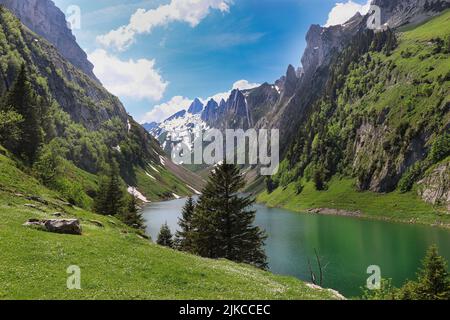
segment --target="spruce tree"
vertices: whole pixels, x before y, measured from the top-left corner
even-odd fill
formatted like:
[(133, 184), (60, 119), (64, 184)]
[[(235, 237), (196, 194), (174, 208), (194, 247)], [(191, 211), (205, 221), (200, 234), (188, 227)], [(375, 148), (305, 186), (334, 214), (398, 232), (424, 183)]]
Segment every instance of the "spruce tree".
[(99, 189), (94, 205), (94, 210), (100, 214), (109, 215), (118, 215), (123, 214), (123, 210), (125, 209), (125, 203), (124, 199), (125, 195), (120, 179), (119, 170), (117, 164), (113, 160), (111, 167), (109, 175), (106, 179), (106, 177), (101, 178)]
[(127, 210), (124, 210), (124, 212), (122, 215), (122, 221), (129, 226), (138, 229), (142, 230), (145, 229), (145, 221), (142, 215), (139, 211), (137, 200), (137, 199), (134, 195), (130, 195), (129, 197)]
[(167, 223), (167, 221), (161, 228), (159, 235), (158, 234), (157, 244), (163, 246), (167, 247), (172, 248), (174, 247), (173, 238), (173, 236)]
[(446, 260), (438, 254), (438, 248), (434, 245), (429, 249), (423, 262), (423, 266), (419, 273), (417, 291), (419, 298), (425, 300), (450, 300), (450, 279)]
[(245, 182), (237, 166), (224, 163), (216, 167), (211, 174), (208, 182), (197, 204), (193, 218), (193, 228), (192, 237), (194, 252), (202, 256), (212, 258), (225, 258), (232, 261), (251, 264), (261, 268), (267, 268), (266, 256), (263, 248), (266, 234), (254, 225), (255, 216), (256, 212), (251, 208), (255, 200), (248, 196), (240, 196), (239, 191), (245, 186)]
[(195, 203), (192, 197), (189, 197), (186, 202), (182, 210), (182, 216), (179, 220), (178, 225), (182, 229), (176, 232), (176, 245), (179, 250), (188, 252), (192, 252), (192, 220), (194, 213), (195, 207)]
[(30, 165), (33, 164), (36, 159), (38, 150), (43, 139), (43, 134), (41, 128), (39, 113), (40, 108), (38, 103), (40, 99), (34, 91), (30, 83), (26, 70), (25, 65), (22, 65), (18, 75), (13, 85), (12, 89), (8, 92), (5, 103), (6, 107), (11, 108), (23, 117), (23, 121), (20, 122), (21, 137), (18, 143), (14, 146), (13, 146), (11, 151), (18, 155)]

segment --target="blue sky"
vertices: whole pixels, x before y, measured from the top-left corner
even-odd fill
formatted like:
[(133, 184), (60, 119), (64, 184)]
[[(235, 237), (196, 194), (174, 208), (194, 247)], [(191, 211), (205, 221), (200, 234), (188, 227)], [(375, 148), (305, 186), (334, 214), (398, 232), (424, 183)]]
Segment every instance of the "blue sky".
[[(326, 25), (331, 11), (330, 19), (340, 20), (342, 15), (353, 15), (367, 0), (281, 0), (96, 0), (54, 0), (57, 6), (70, 17), (67, 9), (72, 5), (77, 5), (81, 10), (81, 29), (73, 31), (80, 45), (85, 50), (96, 67), (95, 73), (111, 92), (119, 96), (127, 109), (138, 121), (161, 120), (172, 112), (185, 107), (195, 97), (207, 98), (230, 90), (236, 81), (245, 79), (244, 87), (259, 83), (274, 81), (284, 74), (289, 64), (298, 67), (305, 45), (305, 35), (311, 23)], [(122, 27), (122, 33), (111, 32)], [(335, 2), (347, 2), (338, 7)]]

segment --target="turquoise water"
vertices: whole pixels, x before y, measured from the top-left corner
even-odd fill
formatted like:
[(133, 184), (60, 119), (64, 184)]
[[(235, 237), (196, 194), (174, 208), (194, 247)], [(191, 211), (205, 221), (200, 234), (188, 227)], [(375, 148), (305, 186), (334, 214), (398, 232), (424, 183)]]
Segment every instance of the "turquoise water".
[[(326, 267), (324, 271), (324, 286), (335, 289), (349, 297), (359, 295), (369, 276), (366, 272), (369, 265), (376, 265), (380, 267), (383, 278), (392, 278), (395, 285), (399, 286), (407, 279), (415, 279), (415, 275), (428, 247), (432, 244), (438, 244), (441, 254), (450, 262), (450, 231), (433, 227), (403, 224), (343, 217), (300, 214), (281, 209), (274, 209), (256, 204), (257, 215), (256, 224), (266, 231), (268, 235), (265, 248), (268, 259), (270, 270), (276, 274), (291, 275), (310, 282), (308, 258), (314, 268), (316, 264), (314, 249), (318, 250), (322, 263)], [(155, 240), (161, 226), (167, 221), (172, 231), (176, 231), (178, 218), (185, 200), (180, 200), (150, 204), (143, 213), (147, 221), (147, 233)]]

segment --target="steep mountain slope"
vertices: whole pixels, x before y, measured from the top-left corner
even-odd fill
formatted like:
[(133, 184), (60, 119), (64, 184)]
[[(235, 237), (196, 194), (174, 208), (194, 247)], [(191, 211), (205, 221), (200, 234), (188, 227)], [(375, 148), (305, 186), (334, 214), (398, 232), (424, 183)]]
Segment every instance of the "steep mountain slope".
[[(406, 194), (412, 190), (411, 198), (417, 192), (426, 200), (438, 205), (437, 210), (443, 206), (449, 209), (448, 194), (450, 186), (444, 176), (449, 174), (447, 165), (450, 151), (450, 31), (447, 27), (450, 23), (450, 11), (407, 32), (394, 34), (391, 30), (375, 33), (368, 31), (358, 32), (347, 47), (332, 58), (322, 95), (316, 99), (305, 109), (296, 138), (288, 149), (279, 174), (269, 182), (269, 193), (278, 186), (285, 189), (293, 182), (301, 200), (303, 187), (312, 181), (318, 190), (317, 197), (337, 183), (336, 176), (341, 177), (355, 178), (355, 190), (385, 193), (394, 191)], [(261, 197), (275, 205), (277, 191), (273, 196), (267, 194)], [(328, 204), (332, 207), (342, 201), (334, 199)], [(432, 194), (433, 202), (426, 198)], [(420, 187), (415, 184), (423, 179)]]
[(71, 62), (74, 66), (86, 74), (92, 79), (98, 81), (93, 72), (93, 65), (88, 61), (86, 53), (80, 48), (66, 22), (65, 15), (55, 5), (52, 0), (0, 0), (0, 5), (3, 5), (11, 11), (31, 30), (46, 39), (57, 48), (64, 58)]
[[(362, 16), (358, 13), (345, 24), (328, 27), (322, 27), (318, 25), (312, 25), (306, 36), (307, 46), (301, 59), (302, 67), (301, 72), (296, 74), (299, 78), (292, 91), (288, 91), (285, 98), (279, 100), (270, 108), (272, 112), (267, 113), (261, 118), (259, 123), (254, 123), (256, 128), (274, 128), (281, 130), (281, 136), (285, 137), (281, 143), (281, 151), (285, 156), (289, 143), (306, 120), (305, 116), (309, 113), (307, 109), (324, 94), (325, 85), (329, 76), (329, 66), (334, 56), (348, 46), (356, 34), (367, 29), (367, 22), (368, 16)], [(381, 8), (381, 23), (384, 29), (391, 28), (406, 27), (419, 24), (438, 14), (450, 6), (450, 0), (373, 0), (372, 4), (377, 5)]]
[[(28, 29), (4, 7), (0, 7), (0, 96), (4, 95), (12, 86), (23, 64), (29, 76), (33, 88), (42, 99), (48, 111), (48, 118), (45, 123), (46, 131), (45, 145), (52, 141), (64, 150), (62, 155), (83, 170), (96, 175), (102, 172), (112, 155), (118, 161), (123, 179), (128, 185), (147, 190), (142, 192), (150, 199), (172, 198), (175, 191), (179, 196), (193, 193), (187, 185), (189, 181), (180, 180), (168, 171), (163, 164), (168, 162), (158, 144), (146, 131), (129, 116), (119, 100), (108, 92), (98, 83), (66, 60), (54, 46)], [(147, 174), (153, 167), (160, 167), (153, 175)], [(197, 181), (195, 177), (191, 176), (191, 181)]]

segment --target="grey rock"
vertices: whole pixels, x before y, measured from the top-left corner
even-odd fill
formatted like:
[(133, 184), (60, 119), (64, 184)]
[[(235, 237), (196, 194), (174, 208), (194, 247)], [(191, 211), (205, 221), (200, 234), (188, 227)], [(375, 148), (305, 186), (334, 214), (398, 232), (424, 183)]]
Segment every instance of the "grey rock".
[(54, 233), (66, 234), (77, 235), (82, 235), (82, 229), (80, 223), (78, 219), (55, 219), (47, 220), (29, 219), (23, 226), (33, 226), (41, 228), (46, 231)]
[(440, 12), (450, 7), (450, 0), (373, 0), (372, 4), (381, 7), (382, 20), (381, 23), (391, 28), (396, 28), (408, 25), (416, 25), (421, 23)]
[(444, 205), (450, 215), (450, 163), (443, 163), (440, 164), (430, 172), (428, 172), (424, 178), (420, 181), (418, 183), (419, 186), (418, 191), (419, 196), (425, 201), (434, 205)]

